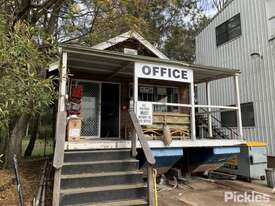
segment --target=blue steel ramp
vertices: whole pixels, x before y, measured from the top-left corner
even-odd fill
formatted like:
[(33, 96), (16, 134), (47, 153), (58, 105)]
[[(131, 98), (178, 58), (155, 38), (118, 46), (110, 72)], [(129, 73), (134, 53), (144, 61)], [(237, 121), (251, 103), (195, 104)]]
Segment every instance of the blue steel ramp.
[[(151, 148), (151, 149), (156, 160), (156, 163), (155, 168), (157, 168), (159, 174), (160, 173), (164, 173), (166, 172), (182, 158), (184, 154), (184, 152), (183, 148)], [(143, 158), (142, 158), (140, 162), (140, 166), (142, 169), (145, 165), (145, 162)]]
[[(156, 163), (155, 168), (157, 168), (159, 173), (164, 173), (166, 172), (177, 163), (177, 165), (181, 164), (181, 168), (187, 168), (192, 171), (189, 172), (203, 172), (209, 170), (214, 170), (220, 167), (233, 155), (240, 153), (240, 147), (236, 146), (230, 147), (204, 147), (182, 148), (151, 148), (152, 151), (156, 159)], [(142, 151), (139, 151), (140, 168), (143, 169), (146, 163)]]
[(210, 170), (214, 170), (222, 166), (232, 155), (239, 154), (240, 152), (240, 147), (234, 147), (236, 146), (232, 147), (219, 147), (199, 148), (189, 149), (189, 161), (191, 169), (193, 173), (198, 172), (202, 172)]

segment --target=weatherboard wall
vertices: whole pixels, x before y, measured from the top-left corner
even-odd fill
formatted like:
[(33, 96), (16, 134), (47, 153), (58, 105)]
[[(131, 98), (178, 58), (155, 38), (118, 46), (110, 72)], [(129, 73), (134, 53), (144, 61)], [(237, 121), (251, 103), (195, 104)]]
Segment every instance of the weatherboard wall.
[[(271, 40), (268, 31), (268, 23), (265, 0), (234, 0), (219, 14), (213, 19), (210, 23), (196, 38), (196, 63), (212, 66), (240, 69), (241, 71), (240, 79), (241, 103), (254, 102), (254, 109), (255, 127), (244, 127), (244, 137), (250, 140), (260, 140), (268, 143), (268, 154), (275, 155), (275, 39)], [(230, 105), (235, 104), (234, 83), (233, 78), (210, 82), (212, 104), (221, 105)], [(238, 13), (240, 13), (241, 19), (242, 35), (239, 37), (217, 47), (216, 40), (215, 28)], [(206, 104), (205, 85), (198, 85), (198, 100), (200, 104)], [(259, 53), (261, 56), (253, 55), (251, 56), (252, 53)]]

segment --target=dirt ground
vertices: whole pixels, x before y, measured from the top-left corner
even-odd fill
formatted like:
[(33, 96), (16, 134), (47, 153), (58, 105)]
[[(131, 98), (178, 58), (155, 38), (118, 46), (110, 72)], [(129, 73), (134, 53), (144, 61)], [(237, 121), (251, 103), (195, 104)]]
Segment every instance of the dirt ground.
[[(214, 181), (208, 180), (204, 180), (200, 178), (196, 178), (191, 180), (184, 184), (179, 184), (179, 188), (173, 189), (166, 186), (159, 186), (159, 191), (158, 195), (159, 199), (159, 206), (207, 206), (205, 205), (214, 206), (222, 206), (220, 205), (229, 206), (240, 206), (244, 205), (248, 206), (262, 206), (260, 205), (269, 206), (275, 206), (275, 194), (272, 194), (272, 189), (265, 185), (253, 182), (254, 183), (249, 183), (237, 180), (233, 181), (229, 180), (218, 180)], [(270, 201), (267, 203), (236, 203), (232, 201), (226, 202), (224, 200), (224, 193), (229, 191), (233, 191), (239, 194), (243, 194), (245, 192), (251, 193), (251, 191), (254, 191), (270, 195)]]
[[(24, 201), (26, 206), (31, 205), (31, 203), (38, 188), (40, 175), (41, 173), (42, 165), (43, 161), (37, 160), (30, 160), (26, 161), (26, 160), (19, 164), (19, 170), (23, 192)], [(0, 205), (3, 206), (8, 206), (19, 205), (18, 196), (18, 194), (16, 188), (16, 181), (15, 177), (14, 170), (10, 170), (0, 169)]]

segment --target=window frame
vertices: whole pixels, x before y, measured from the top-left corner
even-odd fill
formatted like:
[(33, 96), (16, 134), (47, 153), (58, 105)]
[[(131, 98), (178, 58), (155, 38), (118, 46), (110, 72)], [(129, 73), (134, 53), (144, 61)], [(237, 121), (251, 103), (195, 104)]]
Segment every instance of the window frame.
[[(244, 127), (251, 128), (256, 127), (255, 116), (254, 102), (244, 102), (246, 103), (241, 103), (241, 107), (242, 125)], [(237, 111), (235, 110), (231, 111), (224, 111), (220, 113), (220, 115), (221, 127), (225, 127), (236, 128), (237, 126)], [(246, 114), (244, 114), (244, 108), (246, 105), (251, 106), (252, 104), (252, 108), (253, 116), (250, 121), (252, 121), (252, 124), (248, 124), (247, 122), (244, 122), (244, 118), (242, 118), (248, 115)], [(222, 116), (224, 115), (222, 114), (227, 114), (233, 115), (234, 121), (233, 119), (234, 125), (228, 124), (227, 121), (225, 125), (223, 119), (224, 118), (226, 118)], [(230, 105), (233, 106), (235, 105)]]
[[(240, 13), (238, 13), (226, 21), (219, 25), (215, 28), (216, 40), (216, 46), (218, 47), (226, 43), (235, 39), (239, 38), (242, 34), (241, 18)], [(231, 36), (233, 32), (237, 32), (236, 33), (232, 38)], [(232, 21), (234, 26), (232, 27), (230, 27), (231, 22), (232, 23)], [(239, 28), (239, 29), (236, 28), (240, 27)]]

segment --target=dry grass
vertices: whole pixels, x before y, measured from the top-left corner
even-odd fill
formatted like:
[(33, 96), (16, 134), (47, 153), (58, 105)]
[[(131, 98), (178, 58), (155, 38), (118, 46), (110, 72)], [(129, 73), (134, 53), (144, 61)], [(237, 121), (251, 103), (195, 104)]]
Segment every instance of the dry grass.
[[(31, 205), (32, 199), (33, 199), (38, 187), (42, 164), (42, 161), (33, 160), (31, 161), (23, 161), (19, 166), (19, 170), (23, 192), (25, 205)], [(9, 170), (3, 169), (0, 172), (0, 205), (6, 206), (19, 205), (17, 189), (16, 191), (16, 182), (15, 175), (13, 170)]]

